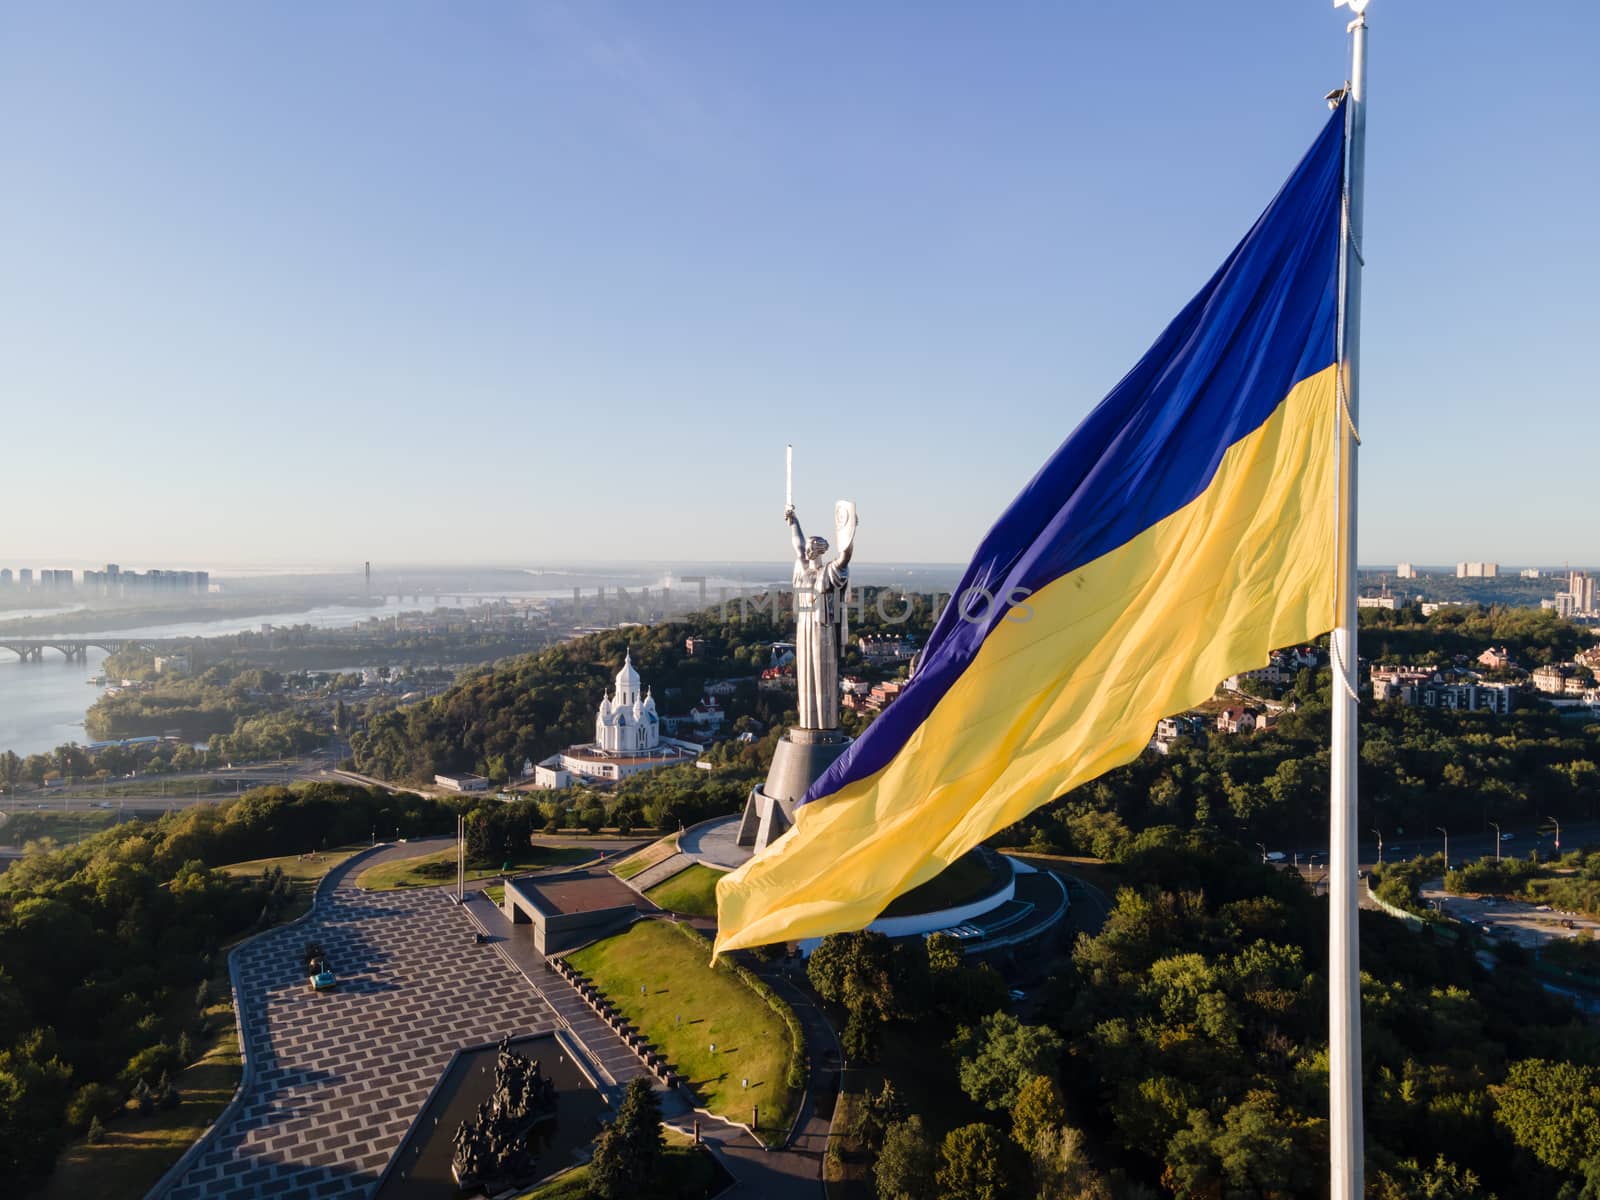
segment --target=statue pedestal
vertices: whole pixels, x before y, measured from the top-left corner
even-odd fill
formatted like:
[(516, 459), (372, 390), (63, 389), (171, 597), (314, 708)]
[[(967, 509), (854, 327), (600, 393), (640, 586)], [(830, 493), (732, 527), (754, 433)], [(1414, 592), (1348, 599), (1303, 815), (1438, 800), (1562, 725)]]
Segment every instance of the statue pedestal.
[(852, 739), (837, 729), (823, 730), (794, 727), (788, 730), (777, 745), (766, 782), (751, 791), (740, 823), (737, 844), (759, 852), (793, 826), (795, 807), (810, 786), (852, 743)]

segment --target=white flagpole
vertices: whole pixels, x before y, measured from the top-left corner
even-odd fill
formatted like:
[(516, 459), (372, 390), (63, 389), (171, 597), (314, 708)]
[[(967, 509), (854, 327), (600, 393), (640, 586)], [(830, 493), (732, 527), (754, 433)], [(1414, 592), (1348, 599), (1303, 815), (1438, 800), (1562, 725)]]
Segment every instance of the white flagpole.
[(1355, 16), (1347, 28), (1353, 40), (1345, 142), (1345, 203), (1341, 228), (1338, 345), (1342, 404), (1338, 435), (1340, 480), (1339, 625), (1332, 633), (1334, 681), (1330, 793), (1330, 874), (1329, 1067), (1331, 1200), (1361, 1200), (1364, 1189), (1357, 873), (1358, 869), (1357, 592), (1357, 437), (1362, 256), (1366, 46), (1365, 0), (1335, 0), (1335, 8), (1347, 3)]

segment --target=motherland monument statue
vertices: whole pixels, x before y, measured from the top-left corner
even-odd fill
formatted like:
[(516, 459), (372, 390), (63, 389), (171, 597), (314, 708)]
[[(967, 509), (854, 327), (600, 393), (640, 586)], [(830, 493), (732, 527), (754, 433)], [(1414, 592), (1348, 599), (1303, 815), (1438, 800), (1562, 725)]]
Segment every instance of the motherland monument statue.
[(785, 516), (794, 552), (795, 664), (798, 722), (779, 740), (766, 783), (752, 790), (739, 826), (738, 845), (760, 851), (793, 826), (794, 808), (809, 787), (852, 742), (839, 728), (840, 662), (847, 639), (848, 566), (853, 553), (857, 519), (854, 503), (844, 499), (835, 504), (836, 557), (828, 560), (829, 544), (824, 537), (805, 537), (792, 500), (792, 451), (789, 447)]

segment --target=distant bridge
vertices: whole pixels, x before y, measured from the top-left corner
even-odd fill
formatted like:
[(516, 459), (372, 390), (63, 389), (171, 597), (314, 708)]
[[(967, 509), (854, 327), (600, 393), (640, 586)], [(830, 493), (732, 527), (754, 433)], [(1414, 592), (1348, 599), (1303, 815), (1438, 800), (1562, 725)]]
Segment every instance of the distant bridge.
[(86, 661), (88, 649), (101, 649), (113, 655), (131, 646), (154, 650), (155, 643), (141, 639), (61, 638), (23, 639), (13, 638), (0, 638), (0, 648), (16, 654), (23, 662), (43, 660), (45, 650), (56, 650), (68, 661)]

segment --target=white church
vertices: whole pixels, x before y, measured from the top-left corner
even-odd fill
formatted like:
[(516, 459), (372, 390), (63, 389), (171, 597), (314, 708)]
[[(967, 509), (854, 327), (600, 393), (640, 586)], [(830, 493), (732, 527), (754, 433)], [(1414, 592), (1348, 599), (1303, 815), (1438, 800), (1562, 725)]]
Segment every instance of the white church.
[(703, 750), (702, 745), (662, 736), (656, 704), (648, 690), (641, 692), (641, 680), (631, 661), (631, 649), (614, 679), (614, 689), (603, 695), (596, 717), (594, 742), (570, 747), (536, 765), (534, 769), (534, 786), (543, 789), (563, 789), (578, 779), (615, 782), (658, 767), (694, 761)]

